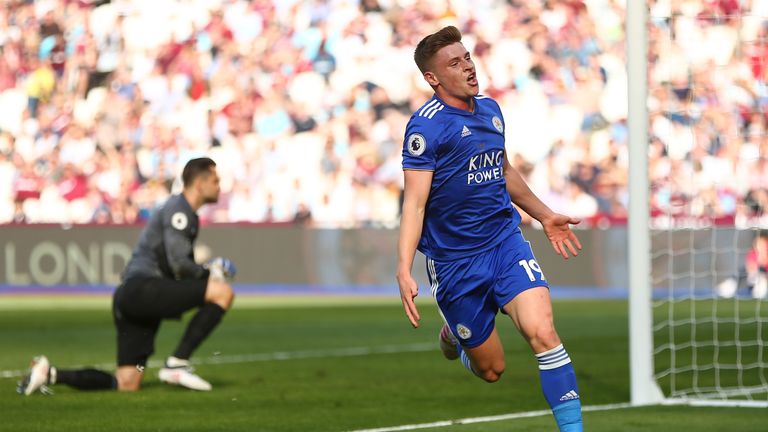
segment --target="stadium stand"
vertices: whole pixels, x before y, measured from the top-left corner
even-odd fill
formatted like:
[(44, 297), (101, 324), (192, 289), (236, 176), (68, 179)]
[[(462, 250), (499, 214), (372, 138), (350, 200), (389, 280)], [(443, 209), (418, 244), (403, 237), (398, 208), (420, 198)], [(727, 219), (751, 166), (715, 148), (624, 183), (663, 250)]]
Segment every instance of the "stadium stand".
[[(536, 192), (556, 210), (591, 220), (623, 221), (627, 208), (626, 80), (623, 29), (623, 0), (481, 1), (410, 0), (214, 1), (135, 0), (129, 1), (12, 0), (0, 12), (0, 223), (136, 223), (179, 186), (175, 174), (189, 158), (207, 154), (218, 162), (222, 176), (222, 202), (200, 215), (207, 222), (280, 222), (322, 227), (392, 226), (397, 223), (402, 182), (400, 167), (403, 128), (409, 116), (431, 93), (412, 64), (412, 48), (420, 36), (450, 22), (460, 27), (475, 58), (482, 90), (500, 102), (506, 117), (510, 158)], [(650, 102), (652, 205), (660, 214), (685, 205), (687, 214), (730, 219), (763, 213), (768, 201), (767, 146), (768, 78), (768, 2), (705, 1), (681, 3), (651, 0), (650, 56)]]

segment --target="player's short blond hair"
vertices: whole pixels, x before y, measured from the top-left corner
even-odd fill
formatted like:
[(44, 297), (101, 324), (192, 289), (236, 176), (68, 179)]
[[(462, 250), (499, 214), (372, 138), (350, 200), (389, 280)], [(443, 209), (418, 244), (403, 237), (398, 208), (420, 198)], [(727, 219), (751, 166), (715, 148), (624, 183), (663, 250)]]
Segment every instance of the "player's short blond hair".
[(462, 35), (460, 31), (454, 26), (446, 26), (440, 30), (423, 38), (418, 44), (414, 53), (414, 59), (417, 66), (422, 74), (428, 71), (431, 66), (431, 61), (435, 54), (442, 48), (461, 41)]

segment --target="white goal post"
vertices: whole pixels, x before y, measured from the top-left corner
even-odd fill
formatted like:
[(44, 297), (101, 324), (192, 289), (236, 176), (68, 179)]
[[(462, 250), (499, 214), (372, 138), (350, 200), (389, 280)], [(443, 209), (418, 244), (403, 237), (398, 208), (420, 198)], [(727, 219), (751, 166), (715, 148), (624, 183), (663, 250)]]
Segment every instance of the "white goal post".
[[(768, 407), (768, 368), (765, 339), (768, 334), (768, 301), (763, 299), (722, 299), (715, 286), (726, 276), (715, 270), (714, 259), (726, 252), (734, 263), (743, 256), (745, 239), (757, 231), (735, 227), (726, 230), (710, 227), (703, 229), (691, 227), (676, 229), (671, 226), (652, 233), (650, 214), (648, 87), (648, 2), (626, 0), (626, 43), (628, 95), (629, 169), (629, 208), (628, 231), (630, 378), (632, 405), (679, 404), (718, 406)], [(690, 237), (685, 254), (690, 255), (691, 265), (686, 274), (676, 274), (676, 249), (663, 252), (670, 263), (668, 276), (660, 283), (652, 278), (652, 240), (655, 235), (667, 236), (669, 240)], [(712, 266), (705, 275), (711, 280), (695, 286), (700, 276), (693, 258), (701, 244), (710, 241), (707, 252), (712, 258)], [(720, 251), (717, 239), (725, 236), (732, 236), (727, 252)], [(691, 282), (689, 287), (675, 291), (676, 278)], [(654, 285), (659, 291), (668, 290), (667, 294), (654, 297)], [(708, 332), (705, 341), (697, 331), (702, 328)], [(749, 339), (738, 333), (748, 327)], [(661, 358), (665, 364), (660, 366), (654, 362)]]
[(645, 1), (627, 1), (626, 22), (629, 152), (628, 266), (629, 272), (629, 315), (631, 404), (644, 405), (661, 403), (663, 396), (654, 378), (652, 328), (649, 208), (648, 153), (647, 76), (647, 5)]

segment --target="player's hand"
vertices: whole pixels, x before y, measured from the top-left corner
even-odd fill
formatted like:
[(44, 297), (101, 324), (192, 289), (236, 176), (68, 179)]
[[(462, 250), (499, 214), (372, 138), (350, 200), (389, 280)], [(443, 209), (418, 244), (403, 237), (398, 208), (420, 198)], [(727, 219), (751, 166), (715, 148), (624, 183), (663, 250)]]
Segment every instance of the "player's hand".
[(569, 251), (573, 256), (577, 256), (582, 247), (577, 237), (570, 228), (571, 224), (575, 225), (581, 222), (581, 220), (560, 214), (553, 214), (553, 215), (541, 221), (544, 230), (556, 253), (565, 259), (569, 258)]
[(414, 302), (415, 297), (418, 295), (418, 286), (415, 280), (409, 272), (405, 274), (397, 274), (397, 280), (399, 285), (401, 298), (406, 315), (414, 328), (417, 328), (419, 324), (420, 318), (417, 308)]
[(207, 266), (210, 272), (210, 276), (216, 278), (225, 280), (229, 280), (233, 279), (237, 272), (236, 268), (234, 264), (230, 259), (223, 257), (216, 257), (209, 262)]

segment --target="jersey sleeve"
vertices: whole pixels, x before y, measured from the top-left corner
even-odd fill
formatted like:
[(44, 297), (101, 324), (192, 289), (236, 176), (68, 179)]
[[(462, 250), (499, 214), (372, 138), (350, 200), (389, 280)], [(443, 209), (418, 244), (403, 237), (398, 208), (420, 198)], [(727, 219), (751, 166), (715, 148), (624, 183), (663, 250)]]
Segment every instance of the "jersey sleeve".
[(438, 125), (427, 124), (428, 120), (422, 120), (418, 117), (414, 117), (408, 123), (406, 130), (402, 153), (403, 157), (403, 169), (434, 171), (436, 166), (436, 155), (440, 142)]
[(209, 273), (208, 270), (194, 261), (193, 246), (192, 238), (190, 232), (190, 225), (192, 218), (185, 211), (176, 209), (176, 210), (165, 211), (162, 217), (163, 237), (167, 261), (176, 279), (206, 279)]

